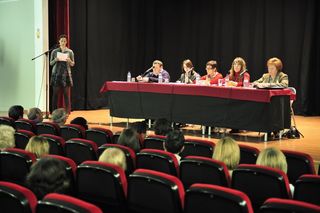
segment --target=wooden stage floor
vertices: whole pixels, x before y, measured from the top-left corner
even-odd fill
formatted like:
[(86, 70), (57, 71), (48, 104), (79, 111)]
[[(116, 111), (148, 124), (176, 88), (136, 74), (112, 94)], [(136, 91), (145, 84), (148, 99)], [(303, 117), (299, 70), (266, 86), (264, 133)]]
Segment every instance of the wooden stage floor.
[[(297, 127), (304, 136), (304, 138), (296, 139), (284, 139), (265, 142), (263, 140), (263, 135), (256, 132), (245, 132), (240, 134), (230, 135), (240, 143), (245, 144), (256, 147), (261, 150), (267, 147), (273, 146), (278, 147), (281, 149), (298, 151), (307, 153), (311, 155), (315, 161), (317, 170), (320, 159), (320, 117), (312, 117), (296, 116)], [(113, 118), (113, 124), (111, 127), (110, 123), (111, 119), (109, 115), (109, 110), (104, 109), (102, 110), (76, 111), (72, 112), (68, 118), (67, 123), (74, 118), (80, 116), (85, 117), (88, 121), (90, 127), (97, 126), (108, 128), (114, 132), (118, 132), (127, 126), (126, 125), (127, 119), (121, 118)], [(216, 143), (223, 134), (212, 134), (211, 137), (201, 135), (200, 126), (198, 125), (189, 125), (185, 128), (182, 129), (187, 137), (203, 139), (207, 139), (215, 143)], [(139, 121), (140, 120), (134, 119), (130, 119), (129, 122)], [(152, 134), (154, 131), (148, 131), (147, 134)]]

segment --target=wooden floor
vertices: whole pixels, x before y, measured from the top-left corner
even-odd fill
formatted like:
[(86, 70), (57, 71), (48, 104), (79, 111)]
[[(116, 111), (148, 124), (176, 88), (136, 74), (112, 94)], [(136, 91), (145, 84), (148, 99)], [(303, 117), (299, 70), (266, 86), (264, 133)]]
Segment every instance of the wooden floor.
[[(304, 136), (304, 138), (296, 139), (285, 139), (263, 142), (263, 135), (255, 132), (245, 132), (237, 135), (233, 135), (236, 140), (240, 143), (245, 144), (256, 147), (261, 150), (267, 147), (274, 146), (278, 147), (285, 150), (291, 150), (304, 152), (310, 154), (318, 165), (320, 161), (320, 117), (310, 117), (296, 116), (296, 120), (297, 126), (299, 130)], [(74, 118), (80, 116), (85, 117), (88, 121), (90, 127), (97, 126), (104, 127), (108, 128), (114, 132), (118, 132), (127, 126), (126, 125), (127, 119), (119, 118), (113, 118), (113, 124), (111, 127), (110, 123), (111, 119), (109, 115), (109, 110), (91, 110), (89, 111), (73, 111), (68, 118), (67, 123)], [(200, 126), (196, 125), (187, 125), (189, 126), (183, 129), (187, 137), (207, 139), (216, 143), (223, 134), (214, 134), (210, 137), (201, 135)], [(131, 119), (128, 121), (131, 122), (137, 121), (139, 120)], [(147, 134), (152, 134), (152, 131), (148, 131)]]

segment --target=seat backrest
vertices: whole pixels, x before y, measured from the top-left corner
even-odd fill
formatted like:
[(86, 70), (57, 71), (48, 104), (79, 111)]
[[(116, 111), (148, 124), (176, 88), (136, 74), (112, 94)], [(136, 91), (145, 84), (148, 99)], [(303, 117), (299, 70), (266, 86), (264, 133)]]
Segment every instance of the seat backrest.
[(209, 158), (197, 156), (188, 156), (181, 160), (180, 165), (180, 178), (183, 183), (185, 188), (189, 188), (192, 184), (197, 183), (213, 184), (223, 186), (230, 187), (230, 177), (229, 172), (225, 164), (222, 162)]
[(137, 169), (134, 173), (129, 176), (128, 181), (128, 207), (130, 211), (145, 213), (151, 212), (162, 213), (164, 212), (169, 213), (181, 213), (183, 208), (184, 198), (184, 190), (183, 186), (181, 182), (177, 177), (160, 172), (142, 169)]
[(86, 139), (94, 141), (97, 145), (98, 147), (104, 144), (109, 143), (113, 143), (112, 139), (113, 137), (113, 133), (109, 129), (94, 127), (95, 128), (91, 128), (87, 130), (86, 131)]
[(64, 213), (102, 213), (101, 209), (96, 206), (92, 204), (73, 197), (66, 195), (55, 193), (51, 193), (47, 195), (40, 201), (38, 201), (38, 204), (36, 208), (36, 212), (39, 213), (57, 213), (55, 212)]
[(60, 135), (60, 126), (55, 123), (51, 122), (44, 122), (36, 124), (37, 132), (38, 135), (43, 134)]
[(320, 176), (318, 175), (312, 175), (306, 174), (308, 175), (303, 175), (296, 181), (294, 193), (294, 199), (306, 202), (315, 204), (320, 206)]
[(116, 144), (105, 144), (101, 146), (98, 149), (97, 154), (98, 152), (98, 157), (102, 154), (105, 149), (110, 148), (118, 148), (122, 150), (125, 154), (126, 158), (126, 163), (127, 167), (126, 174), (130, 174), (135, 170), (136, 166), (136, 155), (133, 149), (130, 148), (122, 145)]
[(65, 141), (62, 137), (56, 135), (48, 134), (44, 134), (40, 135), (47, 139), (48, 142), (50, 147), (49, 152), (49, 154), (58, 155), (65, 155), (64, 151)]
[(184, 148), (183, 150), (179, 155), (183, 158), (190, 155), (195, 156), (201, 156), (211, 158), (213, 154), (215, 144), (213, 142), (204, 140), (190, 139), (186, 139), (184, 143)]
[(239, 190), (247, 194), (251, 201), (255, 211), (258, 210), (265, 200), (272, 197), (279, 198), (291, 198), (291, 193), (290, 191), (288, 179), (285, 173), (280, 170), (264, 166), (247, 164), (242, 164), (235, 169), (232, 174), (231, 184), (232, 188)]
[(312, 157), (308, 154), (296, 151), (282, 150), (286, 158), (287, 163), (288, 165), (288, 169), (287, 174), (290, 183), (295, 184), (296, 181), (301, 175), (306, 174), (315, 174), (315, 170), (313, 161)]
[(6, 125), (14, 127), (14, 119), (13, 119), (9, 117), (1, 116), (0, 119), (0, 125)]
[(77, 171), (76, 185), (77, 197), (84, 200), (94, 204), (98, 206), (105, 212), (125, 212), (126, 207), (127, 182), (125, 173), (121, 167), (111, 164), (102, 162), (92, 161), (86, 161), (78, 166)]
[(92, 141), (84, 139), (78, 138), (73, 138), (65, 142), (65, 156), (71, 158), (78, 165), (84, 161), (89, 160), (97, 160), (96, 151), (97, 153), (97, 145)]
[(25, 130), (36, 133), (36, 127), (34, 122), (30, 120), (22, 118), (20, 119), (15, 121), (15, 129), (18, 130), (20, 129)]
[(65, 125), (60, 127), (60, 133), (61, 137), (63, 137), (66, 141), (72, 138), (84, 138), (85, 134), (85, 129), (81, 125), (73, 124), (67, 124)]
[(258, 156), (260, 152), (259, 149), (258, 149), (254, 147), (241, 144), (239, 144), (240, 152), (240, 160), (239, 164), (256, 164), (256, 161)]
[(150, 135), (144, 139), (143, 144), (143, 148), (147, 149), (151, 149), (164, 150), (163, 144), (165, 140), (166, 137), (164, 136)]
[(0, 194), (1, 212), (23, 213), (35, 213), (35, 209), (37, 204), (37, 199), (33, 192), (29, 190), (29, 189), (19, 185), (12, 183), (8, 182), (0, 181)]
[(30, 138), (35, 135), (33, 132), (25, 130), (20, 129), (16, 131), (14, 135), (15, 139), (15, 148), (24, 149), (26, 148), (24, 147), (26, 147), (28, 143)]
[(163, 151), (164, 150), (148, 149), (144, 149), (137, 153), (136, 160), (136, 168), (140, 168), (158, 171), (176, 176), (179, 176), (179, 164), (177, 159), (175, 155), (169, 152)]
[(115, 145), (116, 143), (117, 145), (118, 139), (120, 136), (121, 132), (115, 132), (117, 133), (113, 134), (112, 141)]
[(28, 173), (29, 173), (31, 165), (36, 161), (36, 157), (33, 153), (23, 150), (15, 148), (9, 148), (0, 151), (0, 180), (12, 182), (22, 185), (25, 185), (25, 178)]
[(210, 212), (215, 212), (220, 213), (224, 212), (233, 213), (253, 213), (252, 205), (250, 200), (246, 194), (242, 192), (237, 190), (215, 185), (207, 184), (194, 184), (186, 191), (185, 198), (185, 203), (184, 212), (187, 213)]
[(314, 213), (319, 213), (320, 211), (320, 206), (315, 205), (308, 203), (300, 201), (292, 200), (288, 199), (270, 198), (264, 202), (263, 207), (262, 205), (259, 212), (264, 213)]

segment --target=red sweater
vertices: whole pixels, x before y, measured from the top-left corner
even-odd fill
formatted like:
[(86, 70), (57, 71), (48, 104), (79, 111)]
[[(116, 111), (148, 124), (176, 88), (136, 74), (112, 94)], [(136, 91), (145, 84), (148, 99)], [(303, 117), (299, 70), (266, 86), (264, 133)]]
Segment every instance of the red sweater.
[(250, 74), (247, 72), (246, 72), (242, 75), (240, 77), (240, 72), (236, 73), (236, 71), (232, 79), (231, 77), (230, 79), (230, 75), (229, 75), (225, 77), (228, 77), (229, 76), (229, 80), (232, 81), (238, 82), (237, 83), (237, 87), (241, 87), (243, 86), (243, 82), (245, 78), (246, 79), (250, 82)]
[[(210, 84), (218, 84), (218, 80), (223, 78), (222, 74), (218, 72), (217, 72), (215, 76), (212, 78), (211, 77)], [(206, 80), (207, 75), (203, 75), (205, 76), (202, 76), (200, 80)]]

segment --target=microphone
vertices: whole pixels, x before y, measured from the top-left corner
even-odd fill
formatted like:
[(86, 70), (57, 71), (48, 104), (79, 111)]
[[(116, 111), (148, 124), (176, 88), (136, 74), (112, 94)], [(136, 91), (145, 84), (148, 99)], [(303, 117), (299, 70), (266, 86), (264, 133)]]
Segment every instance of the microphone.
[(247, 73), (247, 69), (244, 69), (240, 74), (239, 76), (242, 76), (246, 71)]
[(154, 67), (153, 65), (152, 67), (151, 67), (144, 72), (141, 76), (143, 77), (151, 71)]

